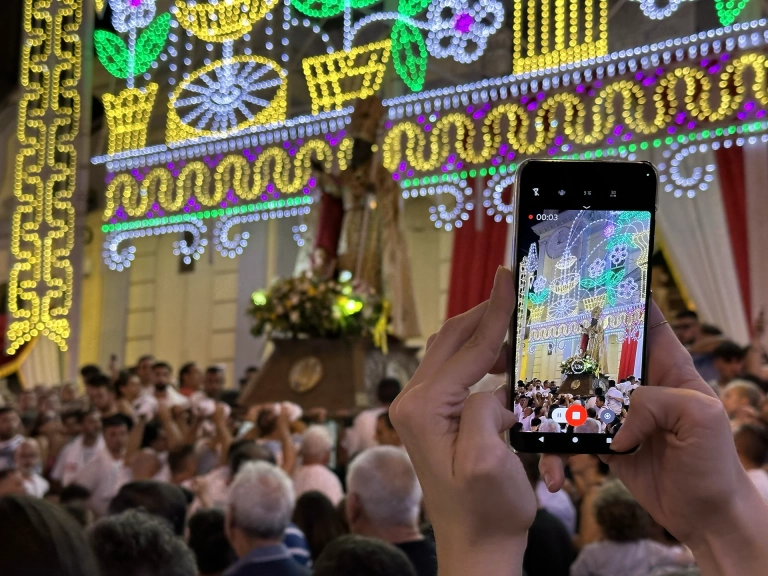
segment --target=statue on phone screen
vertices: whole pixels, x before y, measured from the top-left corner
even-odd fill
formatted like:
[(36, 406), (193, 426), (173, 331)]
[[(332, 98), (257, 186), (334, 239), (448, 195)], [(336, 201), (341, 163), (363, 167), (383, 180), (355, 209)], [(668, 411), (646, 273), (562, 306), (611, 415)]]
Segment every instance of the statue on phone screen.
[(606, 357), (605, 336), (603, 324), (601, 320), (602, 307), (596, 306), (591, 312), (591, 321), (584, 321), (581, 325), (581, 332), (580, 353), (582, 357), (589, 356), (599, 367)]

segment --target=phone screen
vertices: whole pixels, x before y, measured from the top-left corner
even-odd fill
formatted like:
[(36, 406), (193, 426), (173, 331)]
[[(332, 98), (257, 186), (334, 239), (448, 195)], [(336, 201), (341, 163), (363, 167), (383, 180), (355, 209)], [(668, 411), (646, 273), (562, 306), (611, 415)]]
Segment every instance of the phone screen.
[(649, 292), (649, 259), (652, 254), (657, 179), (654, 168), (648, 163), (529, 161), (520, 168), (517, 184), (517, 223), (514, 247), (518, 302), (511, 322), (509, 367), (510, 403), (519, 420), (510, 433), (510, 443), (521, 452), (608, 453), (613, 436), (618, 432), (631, 406), (631, 393), (645, 381), (645, 355)]

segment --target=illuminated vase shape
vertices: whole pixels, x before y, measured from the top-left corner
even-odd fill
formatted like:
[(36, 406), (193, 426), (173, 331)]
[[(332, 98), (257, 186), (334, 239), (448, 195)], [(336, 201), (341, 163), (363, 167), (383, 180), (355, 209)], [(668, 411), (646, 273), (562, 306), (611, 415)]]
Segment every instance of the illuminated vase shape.
[(143, 148), (146, 144), (147, 130), (158, 88), (158, 84), (150, 83), (143, 89), (135, 88), (125, 89), (116, 95), (104, 94), (103, 99), (109, 134), (108, 139), (108, 154)]
[(582, 301), (585, 311), (591, 311), (596, 308), (604, 308), (606, 304), (607, 300), (607, 294), (603, 293), (595, 296), (585, 297)]
[(193, 72), (179, 84), (170, 97), (166, 131), (166, 141), (168, 145), (194, 138), (218, 138), (233, 135), (254, 126), (283, 121), (286, 114), (287, 77), (281, 66), (275, 61), (259, 56), (233, 55), (233, 42), (245, 34), (272, 9), (277, 0), (220, 0), (216, 2), (189, 2), (176, 0), (177, 18), (180, 25), (198, 38), (207, 42), (223, 44), (223, 58)]
[(349, 51), (338, 51), (333, 53), (302, 59), (303, 69), (312, 103), (312, 114), (342, 108), (345, 102), (367, 98), (376, 93), (381, 85), (391, 53), (391, 44), (389, 39), (357, 47)]

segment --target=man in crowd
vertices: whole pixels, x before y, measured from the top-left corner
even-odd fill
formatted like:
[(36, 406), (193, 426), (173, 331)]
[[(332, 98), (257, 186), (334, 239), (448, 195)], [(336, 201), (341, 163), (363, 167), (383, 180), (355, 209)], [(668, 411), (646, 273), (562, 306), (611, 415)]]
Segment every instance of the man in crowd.
[(763, 498), (768, 502), (768, 474), (764, 467), (768, 458), (768, 432), (763, 425), (755, 424), (746, 424), (739, 427), (734, 434), (734, 439), (738, 456), (743, 467)]
[(171, 366), (166, 362), (155, 362), (152, 366), (152, 370), (154, 386), (154, 396), (158, 403), (163, 403), (169, 408), (175, 408), (184, 409), (189, 405), (189, 401), (179, 392), (175, 388), (173, 384), (173, 372)]
[(294, 560), (283, 542), (283, 536), (289, 525), (294, 506), (295, 496), (290, 478), (276, 466), (265, 462), (252, 462), (243, 466), (230, 486), (227, 499), (226, 520), (227, 536), (239, 559), (237, 563), (225, 572), (225, 576), (309, 576), (310, 572)]
[(757, 417), (760, 406), (764, 397), (762, 392), (758, 386), (752, 382), (747, 380), (738, 379), (730, 382), (724, 389), (722, 393), (721, 400), (728, 415), (734, 424), (751, 420)]
[(91, 494), (89, 505), (97, 516), (104, 516), (107, 512), (110, 501), (117, 493), (122, 485), (130, 481), (131, 477), (130, 469), (125, 461), (128, 446), (129, 432), (133, 425), (130, 418), (122, 414), (117, 414), (102, 420), (105, 449), (98, 452), (77, 474), (74, 479), (74, 483), (78, 484), (89, 490)]
[(717, 378), (713, 379), (707, 382), (720, 397), (724, 391), (726, 386), (732, 381), (740, 377), (743, 373), (744, 366), (745, 350), (737, 344), (731, 341), (726, 341), (719, 344), (712, 353), (713, 365), (717, 373)]
[(49, 484), (38, 472), (42, 468), (41, 464), (40, 449), (39, 443), (33, 438), (26, 438), (17, 449), (15, 455), (16, 467), (23, 479), (25, 492), (30, 496), (41, 498), (48, 494)]
[(618, 416), (621, 412), (624, 406), (625, 398), (621, 391), (616, 388), (615, 381), (611, 380), (608, 382), (609, 387), (605, 394), (605, 400), (606, 406)]
[(723, 340), (722, 336), (713, 336), (705, 334), (696, 312), (689, 310), (683, 310), (677, 314), (673, 323), (673, 329), (681, 343), (685, 345), (692, 357), (696, 368), (702, 378), (708, 382), (717, 378), (717, 372), (714, 365), (712, 352)]
[(408, 455), (403, 451), (390, 446), (382, 446), (369, 449), (361, 453), (350, 465), (347, 476), (348, 495), (345, 508), (352, 533), (378, 538), (394, 545), (403, 551), (415, 567), (418, 576), (437, 576), (436, 554), (434, 545), (430, 540), (426, 540), (419, 530), (418, 524), (422, 498), (421, 488)]
[(190, 397), (202, 387), (203, 375), (195, 362), (188, 362), (182, 366), (179, 372), (179, 392), (186, 397)]
[(86, 391), (90, 404), (98, 410), (102, 418), (110, 417), (118, 412), (115, 392), (112, 383), (107, 375), (99, 374), (91, 377), (86, 384)]
[(328, 467), (333, 447), (333, 440), (327, 428), (321, 425), (312, 425), (304, 433), (299, 453), (302, 462), (294, 474), (294, 486), (297, 498), (306, 492), (314, 490), (323, 493), (331, 502), (336, 507), (343, 498), (344, 494), (340, 480)]
[(96, 408), (92, 408), (79, 415), (81, 433), (65, 446), (59, 454), (51, 474), (51, 479), (57, 484), (57, 488), (65, 487), (72, 483), (74, 479), (83, 467), (95, 457), (97, 453), (104, 449), (104, 440), (102, 434), (101, 418)]
[(0, 471), (2, 470), (14, 468), (14, 454), (16, 450), (22, 443), (24, 438), (20, 431), (20, 422), (19, 415), (13, 407), (3, 406), (0, 409)]
[(135, 368), (135, 372), (140, 378), (143, 389), (149, 392), (152, 392), (152, 387), (154, 384), (153, 366), (155, 362), (154, 356), (150, 355), (144, 355), (139, 358)]
[(401, 447), (402, 443), (397, 432), (391, 422), (388, 412), (384, 412), (377, 417), (376, 434), (376, 439), (378, 444), (382, 446), (388, 446)]
[(350, 457), (366, 449), (376, 445), (375, 435), (376, 431), (376, 422), (379, 415), (387, 410), (399, 393), (401, 388), (399, 381), (391, 378), (385, 378), (378, 383), (377, 391), (378, 407), (365, 410), (356, 416), (352, 428), (346, 431), (345, 447)]

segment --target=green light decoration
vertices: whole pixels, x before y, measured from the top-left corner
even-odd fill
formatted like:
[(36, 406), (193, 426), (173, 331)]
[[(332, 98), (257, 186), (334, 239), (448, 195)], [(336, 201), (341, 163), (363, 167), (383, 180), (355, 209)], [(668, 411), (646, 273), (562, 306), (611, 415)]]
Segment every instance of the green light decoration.
[(732, 24), (750, 0), (728, 0), (724, 2), (721, 0), (716, 0), (715, 5), (719, 20), (723, 26), (728, 26)]
[(97, 30), (94, 35), (94, 41), (98, 59), (109, 73), (118, 78), (124, 79), (145, 73), (156, 59), (164, 48), (170, 26), (171, 13), (164, 13), (153, 20), (139, 36), (135, 43), (135, 47), (132, 51), (119, 36), (106, 30)]
[(427, 49), (421, 31), (413, 25), (402, 21), (397, 21), (393, 27), (391, 39), (393, 63), (396, 71), (407, 86), (413, 91), (417, 91), (422, 88), (426, 74), (427, 58)]
[(621, 233), (619, 234), (614, 234), (609, 240), (606, 244), (606, 250), (610, 250), (616, 246), (621, 245), (621, 244), (635, 246), (633, 239), (633, 234), (629, 233)]
[(292, 0), (291, 5), (304, 15), (315, 18), (329, 18), (339, 15), (344, 11), (345, 5), (344, 0)]
[(650, 213), (646, 211), (627, 211), (625, 212), (621, 212), (615, 223), (619, 226), (625, 226), (630, 224), (636, 220), (642, 222), (646, 222), (650, 220)]
[(532, 292), (528, 294), (528, 298), (531, 303), (535, 305), (541, 305), (547, 298), (551, 290), (547, 287), (537, 294)]
[(401, 15), (411, 17), (417, 15), (428, 7), (432, 0), (400, 0), (398, 4), (397, 10)]
[(607, 288), (614, 288), (624, 277), (625, 271), (623, 268), (617, 271), (611, 270), (607, 270), (595, 278), (584, 278), (580, 281), (582, 289), (594, 289), (603, 286)]

